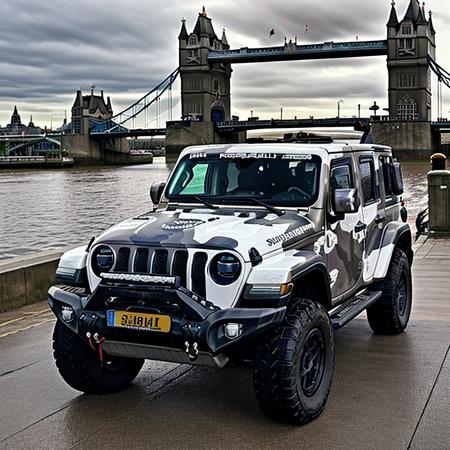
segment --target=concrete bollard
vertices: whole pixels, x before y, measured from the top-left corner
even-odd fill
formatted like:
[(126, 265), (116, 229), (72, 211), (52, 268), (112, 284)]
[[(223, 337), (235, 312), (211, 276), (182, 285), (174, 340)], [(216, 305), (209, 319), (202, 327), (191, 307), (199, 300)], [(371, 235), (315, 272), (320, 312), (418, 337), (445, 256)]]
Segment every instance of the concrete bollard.
[(436, 153), (431, 156), (431, 164), (432, 168), (431, 169), (432, 171), (439, 170), (446, 170), (446, 156), (442, 153)]
[(433, 170), (428, 173), (428, 191), (429, 213), (429, 229), (430, 233), (450, 233), (450, 171), (446, 170)]

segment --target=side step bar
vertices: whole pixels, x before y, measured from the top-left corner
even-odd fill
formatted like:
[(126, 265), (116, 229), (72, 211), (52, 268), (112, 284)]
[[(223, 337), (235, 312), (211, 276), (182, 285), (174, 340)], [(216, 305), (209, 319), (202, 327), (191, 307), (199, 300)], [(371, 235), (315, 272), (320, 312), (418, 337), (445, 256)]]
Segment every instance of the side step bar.
[(378, 300), (382, 296), (382, 291), (372, 291), (368, 290), (352, 297), (332, 311), (330, 317), (332, 321), (333, 328), (336, 330), (341, 328)]

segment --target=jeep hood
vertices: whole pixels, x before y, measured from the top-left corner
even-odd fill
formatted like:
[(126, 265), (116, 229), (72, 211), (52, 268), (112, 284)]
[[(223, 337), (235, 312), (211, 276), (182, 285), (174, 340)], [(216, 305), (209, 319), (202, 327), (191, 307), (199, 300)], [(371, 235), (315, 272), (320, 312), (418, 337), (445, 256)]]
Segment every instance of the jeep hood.
[(177, 209), (148, 213), (142, 216), (124, 221), (108, 229), (96, 239), (95, 244), (104, 243), (119, 243), (124, 245), (199, 248), (234, 250), (241, 254), (245, 260), (249, 261), (249, 250), (254, 247), (261, 255), (290, 246), (312, 235), (315, 231), (312, 221), (303, 214), (291, 210), (280, 216), (264, 210), (241, 210), (221, 208), (217, 210), (200, 208), (191, 210)]

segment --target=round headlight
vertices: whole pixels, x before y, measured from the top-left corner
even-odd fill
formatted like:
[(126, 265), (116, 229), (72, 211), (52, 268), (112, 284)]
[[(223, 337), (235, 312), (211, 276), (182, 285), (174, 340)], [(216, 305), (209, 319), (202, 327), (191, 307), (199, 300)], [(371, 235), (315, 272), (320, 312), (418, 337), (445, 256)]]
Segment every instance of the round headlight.
[(241, 269), (241, 263), (237, 257), (230, 253), (223, 253), (215, 256), (212, 260), (210, 264), (210, 274), (213, 281), (220, 285), (227, 285), (232, 283), (236, 281), (240, 275)]
[(92, 268), (95, 274), (99, 277), (102, 272), (108, 272), (114, 267), (115, 258), (113, 250), (109, 246), (103, 245), (96, 248), (92, 256)]

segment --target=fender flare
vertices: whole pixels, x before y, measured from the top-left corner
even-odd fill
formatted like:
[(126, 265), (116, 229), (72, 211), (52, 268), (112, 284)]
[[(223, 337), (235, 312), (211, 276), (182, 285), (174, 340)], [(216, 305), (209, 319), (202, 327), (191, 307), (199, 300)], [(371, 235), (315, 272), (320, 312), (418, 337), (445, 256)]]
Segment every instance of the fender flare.
[(332, 307), (332, 296), (331, 292), (330, 279), (325, 262), (322, 256), (311, 252), (306, 251), (303, 253), (310, 253), (309, 257), (303, 266), (299, 268), (299, 271), (293, 274), (292, 281), (294, 284), (294, 288), (293, 292), (295, 295), (295, 286), (297, 285), (300, 290), (302, 289), (302, 284), (301, 282), (306, 280), (310, 284), (306, 286), (306, 292), (314, 291), (319, 298), (311, 298), (321, 303), (329, 311)]
[(395, 248), (398, 247), (402, 249), (406, 254), (411, 265), (413, 261), (412, 240), (412, 233), (409, 224), (395, 221), (397, 222), (391, 222), (387, 224), (384, 230), (380, 246), (379, 256), (378, 257), (374, 274), (374, 280), (380, 280), (386, 277)]

